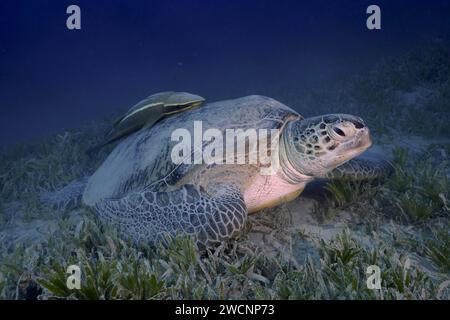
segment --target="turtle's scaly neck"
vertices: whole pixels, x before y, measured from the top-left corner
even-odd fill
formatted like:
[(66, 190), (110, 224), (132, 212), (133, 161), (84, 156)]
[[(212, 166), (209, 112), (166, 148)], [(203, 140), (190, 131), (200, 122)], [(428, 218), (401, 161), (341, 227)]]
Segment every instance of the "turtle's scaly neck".
[(287, 124), (281, 134), (280, 140), (279, 153), (279, 157), (281, 169), (281, 173), (284, 179), (288, 182), (293, 184), (297, 184), (306, 182), (311, 181), (314, 177), (302, 173), (297, 169), (295, 169), (300, 167), (295, 163), (300, 160), (302, 160), (298, 158), (298, 152), (293, 151), (294, 145), (292, 144), (294, 132), (293, 127), (298, 120), (292, 121)]

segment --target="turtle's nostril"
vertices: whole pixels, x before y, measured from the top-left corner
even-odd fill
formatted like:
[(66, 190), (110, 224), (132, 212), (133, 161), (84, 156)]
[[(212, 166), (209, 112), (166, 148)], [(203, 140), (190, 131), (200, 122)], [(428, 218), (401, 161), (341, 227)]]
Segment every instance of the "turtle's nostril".
[(356, 121), (352, 121), (353, 125), (354, 123), (355, 128), (360, 129), (364, 128), (365, 126), (362, 122)]

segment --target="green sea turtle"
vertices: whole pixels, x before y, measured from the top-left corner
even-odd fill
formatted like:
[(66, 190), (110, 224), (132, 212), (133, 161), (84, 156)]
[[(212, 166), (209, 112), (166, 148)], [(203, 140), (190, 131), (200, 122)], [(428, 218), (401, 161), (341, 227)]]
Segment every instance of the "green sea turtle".
[[(51, 200), (73, 197), (83, 191), (82, 200), (84, 204), (94, 209), (103, 220), (117, 227), (120, 232), (138, 242), (143, 241), (153, 243), (163, 238), (167, 234), (172, 236), (177, 234), (193, 236), (199, 244), (208, 246), (232, 237), (242, 229), (248, 214), (291, 200), (298, 196), (309, 182), (317, 178), (329, 178), (345, 176), (360, 179), (377, 178), (386, 171), (386, 163), (381, 160), (355, 158), (372, 145), (369, 130), (361, 118), (344, 114), (332, 114), (305, 119), (292, 109), (271, 98), (254, 95), (236, 99), (216, 102), (163, 119), (152, 127), (141, 130), (127, 137), (117, 145), (94, 174), (52, 195)], [(182, 128), (195, 135), (193, 122), (202, 120), (203, 130), (212, 129), (225, 134), (226, 129), (241, 129), (241, 133), (249, 129), (278, 129), (275, 139), (278, 143), (279, 168), (271, 175), (262, 174), (260, 162), (244, 164), (217, 164), (173, 163), (172, 150), (179, 141), (171, 141), (174, 130)], [(227, 157), (236, 148), (227, 148), (223, 157)], [(203, 152), (209, 145), (205, 141), (202, 146)], [(244, 151), (252, 150), (248, 144)]]
[(194, 108), (201, 105), (205, 99), (197, 95), (185, 92), (178, 92), (168, 91), (154, 94), (144, 99), (136, 104), (114, 122), (112, 128), (107, 134), (102, 142), (98, 145), (88, 150), (87, 153), (90, 154), (109, 144), (122, 138), (142, 128), (148, 128), (152, 126), (158, 121), (164, 117), (168, 116)]

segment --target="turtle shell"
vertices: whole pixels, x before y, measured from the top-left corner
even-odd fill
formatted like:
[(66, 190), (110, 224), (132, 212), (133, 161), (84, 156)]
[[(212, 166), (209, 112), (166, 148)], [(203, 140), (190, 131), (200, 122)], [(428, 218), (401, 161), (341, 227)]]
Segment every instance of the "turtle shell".
[[(181, 179), (186, 177), (194, 168), (198, 168), (199, 164), (175, 164), (172, 160), (172, 149), (180, 141), (173, 137), (175, 130), (180, 129), (190, 133), (193, 143), (197, 139), (202, 140), (202, 131), (199, 138), (194, 129), (195, 122), (200, 120), (203, 133), (208, 129), (220, 130), (225, 138), (226, 129), (239, 129), (246, 130), (251, 128), (260, 129), (282, 129), (288, 121), (295, 120), (302, 118), (298, 113), (285, 105), (273, 99), (262, 96), (254, 95), (241, 98), (210, 103), (198, 108), (177, 114), (163, 119), (151, 127), (140, 130), (130, 135), (119, 143), (89, 180), (83, 196), (83, 201), (88, 205), (93, 205), (98, 201), (105, 198), (120, 198), (133, 191), (148, 189), (159, 191), (166, 187), (174, 186)], [(211, 166), (209, 170), (215, 170)]]

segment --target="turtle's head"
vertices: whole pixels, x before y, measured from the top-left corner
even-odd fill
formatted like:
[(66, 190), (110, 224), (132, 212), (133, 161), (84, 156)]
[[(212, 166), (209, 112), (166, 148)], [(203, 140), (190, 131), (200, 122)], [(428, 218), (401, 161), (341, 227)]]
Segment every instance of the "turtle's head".
[[(293, 170), (302, 175), (314, 177), (323, 176), (330, 171), (349, 160), (357, 156), (372, 145), (369, 130), (362, 119), (355, 116), (344, 114), (331, 114), (295, 121), (288, 124), (283, 134), (283, 147), (285, 156)], [(295, 173), (290, 172), (289, 176)]]

